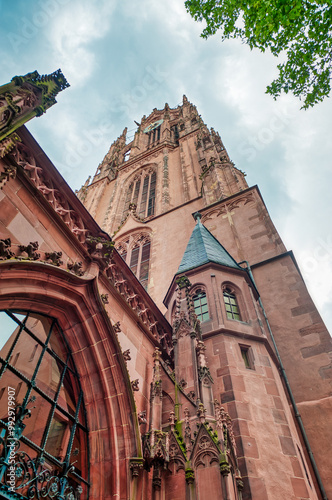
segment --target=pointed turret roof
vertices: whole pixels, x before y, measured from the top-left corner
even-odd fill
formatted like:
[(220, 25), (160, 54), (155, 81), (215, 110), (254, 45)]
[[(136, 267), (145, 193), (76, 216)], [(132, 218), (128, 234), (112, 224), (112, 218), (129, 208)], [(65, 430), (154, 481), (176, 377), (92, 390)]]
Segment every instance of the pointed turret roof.
[(207, 263), (211, 262), (236, 269), (243, 270), (228, 252), (200, 221), (201, 214), (197, 213), (194, 216), (197, 222), (189, 241), (178, 270), (176, 274), (183, 273)]

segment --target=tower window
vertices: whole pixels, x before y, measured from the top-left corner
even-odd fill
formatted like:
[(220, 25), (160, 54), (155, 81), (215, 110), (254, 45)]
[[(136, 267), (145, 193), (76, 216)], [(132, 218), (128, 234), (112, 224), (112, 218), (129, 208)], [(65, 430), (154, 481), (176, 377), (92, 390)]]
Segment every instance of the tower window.
[(159, 126), (155, 128), (149, 132), (148, 143), (148, 147), (154, 145), (154, 143), (159, 143), (160, 139), (161, 127), (159, 124)]
[(125, 217), (129, 211), (129, 207), (131, 203), (136, 205), (136, 211), (139, 216), (143, 218), (149, 217), (154, 215), (155, 211), (156, 182), (156, 172), (150, 172), (141, 179), (141, 177), (137, 177), (129, 186), (126, 194), (124, 210), (123, 217)]
[(227, 318), (240, 321), (241, 319), (240, 313), (235, 294), (228, 288), (226, 288), (223, 293), (224, 300), (225, 304)]
[(133, 243), (133, 238), (121, 243), (117, 249), (121, 256), (144, 287), (146, 289), (147, 289), (149, 273), (150, 253), (151, 245), (150, 241), (147, 236), (142, 236)]
[(207, 297), (205, 291), (200, 289), (197, 289), (192, 297), (193, 302), (194, 306), (194, 310), (197, 317), (201, 322), (206, 321), (209, 319), (208, 305), (207, 301)]

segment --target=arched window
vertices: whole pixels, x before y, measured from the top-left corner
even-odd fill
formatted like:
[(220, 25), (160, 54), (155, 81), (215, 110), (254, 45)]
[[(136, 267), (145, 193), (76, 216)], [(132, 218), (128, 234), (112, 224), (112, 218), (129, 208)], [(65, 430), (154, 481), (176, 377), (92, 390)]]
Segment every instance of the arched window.
[(128, 238), (117, 246), (117, 249), (121, 256), (144, 287), (146, 290), (148, 285), (149, 269), (150, 257), (151, 243), (148, 236), (141, 236), (137, 238), (137, 234)]
[(197, 317), (201, 322), (205, 321), (209, 319), (208, 305), (207, 301), (207, 297), (205, 291), (201, 289), (196, 289), (192, 298), (194, 306), (194, 310)]
[(156, 183), (156, 172), (150, 172), (145, 174), (147, 175), (137, 176), (130, 184), (126, 194), (124, 210), (123, 216), (125, 217), (128, 213), (130, 204), (136, 204), (136, 213), (142, 218), (153, 216), (155, 212)]
[[(3, 396), (0, 400), (0, 451), (1, 455), (0, 476), (0, 495), (10, 487), (15, 498), (36, 498), (40, 495), (46, 498), (54, 498), (63, 486), (63, 498), (78, 498), (82, 492), (82, 498), (88, 498), (88, 438), (82, 392), (77, 372), (66, 340), (55, 319), (33, 312), (5, 310), (0, 312), (1, 335), (0, 342), (0, 392)], [(14, 474), (8, 464), (9, 456), (15, 460)], [(51, 492), (49, 496), (40, 492)], [(13, 448), (13, 437), (15, 444)]]
[(229, 288), (228, 287), (224, 289), (223, 294), (226, 311), (227, 318), (240, 321), (241, 319), (240, 313), (235, 293)]

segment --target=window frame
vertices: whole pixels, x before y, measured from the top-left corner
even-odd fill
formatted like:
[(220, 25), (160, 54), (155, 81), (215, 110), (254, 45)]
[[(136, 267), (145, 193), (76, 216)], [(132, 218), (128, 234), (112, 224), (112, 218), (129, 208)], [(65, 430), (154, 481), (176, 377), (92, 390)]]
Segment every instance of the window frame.
[[(139, 233), (137, 236), (137, 234), (128, 236), (117, 245), (116, 246), (117, 251), (135, 275), (138, 280), (147, 291), (150, 273), (151, 255), (151, 239), (149, 234), (143, 234)], [(132, 260), (133, 252), (138, 248), (137, 259), (135, 265), (132, 264)], [(144, 248), (146, 249), (148, 246), (148, 258), (143, 261), (143, 256)], [(147, 269), (142, 277), (143, 271), (147, 268)], [(135, 267), (135, 270), (132, 268)]]
[(254, 356), (252, 346), (243, 344), (239, 344), (240, 352), (242, 360), (246, 369), (255, 370)]
[[(222, 288), (223, 300), (227, 320), (236, 321), (243, 321), (242, 316), (242, 312), (240, 307), (238, 298), (238, 294), (233, 287), (226, 283)], [(226, 301), (226, 296), (230, 300)], [(234, 303), (231, 302), (233, 299)]]
[[(31, 410), (32, 417), (36, 406), (40, 409), (40, 400), (38, 405), (33, 406), (33, 401), (31, 397), (36, 395), (47, 408), (48, 414), (41, 438), (31, 438), (28, 427), (24, 426), (21, 434), (16, 438), (23, 446), (28, 448), (28, 453), (36, 454), (39, 460), (46, 459), (47, 467), (54, 467), (54, 472), (59, 473), (70, 466), (73, 461), (73, 442), (84, 432), (84, 438), (81, 449), (84, 472), (71, 471), (71, 477), (76, 486), (85, 485), (87, 496), (89, 489), (89, 437), (83, 393), (78, 374), (67, 340), (55, 317), (32, 310), (3, 308), (0, 312), (10, 317), (13, 321), (13, 331), (2, 347), (1, 351), (8, 343), (8, 351), (1, 352), (0, 360), (0, 384), (4, 383), (2, 377), (6, 374), (13, 377), (13, 381), (18, 382), (15, 391), (15, 398), (18, 397), (24, 383), (25, 395), (19, 397), (22, 401), (17, 408), (23, 405), (28, 415)], [(62, 459), (47, 450), (47, 445), (52, 442), (50, 432), (55, 414), (59, 415), (63, 421), (67, 423), (69, 431)], [(55, 360), (61, 367), (61, 372), (57, 388), (53, 395), (44, 391), (39, 378), (45, 367), (42, 362), (48, 363), (48, 359)], [(33, 354), (25, 360), (26, 366), (33, 362), (33, 368), (30, 373), (25, 373), (11, 362), (12, 357), (18, 344), (28, 338), (24, 345), (28, 346), (30, 341)], [(65, 391), (65, 378), (67, 381), (67, 374), (73, 378), (74, 413), (64, 406), (61, 401), (61, 387)], [(39, 332), (34, 332), (29, 323), (30, 318), (39, 321), (45, 330), (45, 338), (41, 337)], [(5, 415), (0, 415), (1, 433), (10, 431), (9, 421)], [(58, 341), (61, 348), (61, 356), (54, 348)], [(50, 321), (46, 329), (41, 319), (46, 318)], [(18, 488), (17, 495), (26, 498)], [(38, 434), (38, 426), (32, 430)], [(36, 346), (42, 347), (37, 354)], [(26, 487), (24, 481), (22, 487), (24, 492)], [(33, 480), (32, 485), (37, 480), (37, 476)], [(1, 481), (1, 488), (5, 485)], [(7, 453), (5, 446), (3, 452)], [(24, 318), (19, 317), (24, 314)], [(50, 366), (50, 370), (54, 369)]]
[[(200, 285), (196, 285), (192, 290), (190, 293), (193, 305), (194, 311), (197, 317), (201, 323), (205, 323), (211, 319), (208, 298), (205, 286)], [(195, 306), (195, 296), (197, 296), (198, 303), (199, 304)], [(206, 305), (206, 311), (202, 311), (202, 306), (205, 307)], [(202, 303), (202, 296), (204, 296), (205, 300), (203, 304)], [(204, 320), (204, 315), (206, 315), (207, 313), (207, 316)], [(199, 310), (201, 311), (197, 314), (198, 309)], [(200, 292), (200, 296), (198, 295)]]
[(140, 172), (140, 174), (135, 176), (127, 186), (123, 214), (123, 220), (129, 212), (129, 208), (132, 203), (136, 206), (136, 214), (143, 219), (154, 216), (156, 207), (156, 198), (157, 174), (155, 169), (151, 169)]

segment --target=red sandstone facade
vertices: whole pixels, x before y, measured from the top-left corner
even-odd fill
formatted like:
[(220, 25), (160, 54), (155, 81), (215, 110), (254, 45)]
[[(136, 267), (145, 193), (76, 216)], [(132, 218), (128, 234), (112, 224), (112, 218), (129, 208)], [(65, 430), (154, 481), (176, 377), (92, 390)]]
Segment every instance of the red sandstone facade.
[[(149, 117), (143, 117), (132, 142), (126, 145), (126, 131), (114, 142), (93, 178), (75, 195), (22, 124), (29, 113), (29, 99), (3, 127), (0, 174), (0, 304), (1, 316), (13, 322), (12, 333), (3, 322), (0, 389), (2, 471), (0, 493), (3, 498), (28, 498), (30, 487), (50, 489), (47, 498), (113, 498), (137, 500), (213, 500), (318, 499), (331, 497), (331, 385), (330, 337), (310, 298), (292, 253), (286, 250), (268, 214), (257, 186), (248, 187), (242, 172), (234, 167), (218, 134), (205, 126), (195, 107), (184, 97), (182, 106), (153, 111)], [(10, 492), (8, 434), (10, 430), (6, 393), (8, 385), (16, 390), (16, 431), (21, 446), (16, 451), (16, 490)], [(43, 104), (35, 77), (7, 85), (4, 92), (24, 98), (31, 91)], [(204, 237), (198, 247), (189, 246), (195, 231)], [(207, 259), (197, 257), (199, 250), (207, 250)], [(29, 470), (29, 481), (20, 470)], [(199, 211), (200, 221), (191, 216)]]

